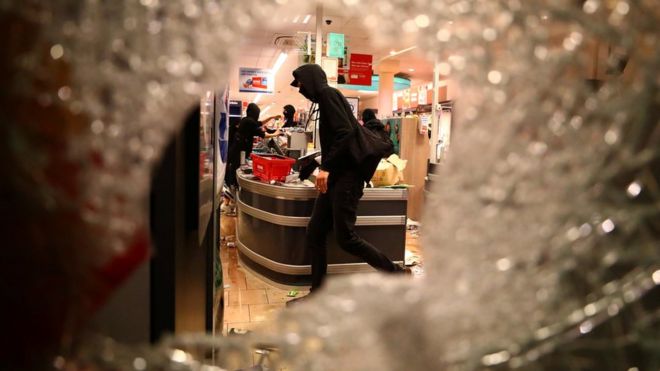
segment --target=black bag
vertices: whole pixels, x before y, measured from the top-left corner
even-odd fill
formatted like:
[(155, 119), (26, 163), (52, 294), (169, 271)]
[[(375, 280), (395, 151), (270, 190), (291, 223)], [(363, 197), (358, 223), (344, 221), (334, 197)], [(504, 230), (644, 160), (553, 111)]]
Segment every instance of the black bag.
[(364, 180), (368, 182), (372, 177), (381, 159), (387, 157), (393, 153), (393, 142), (388, 138), (387, 139), (361, 125), (353, 118), (352, 123), (355, 128), (353, 138), (349, 144), (349, 152), (351, 157), (356, 163), (360, 165), (360, 172)]

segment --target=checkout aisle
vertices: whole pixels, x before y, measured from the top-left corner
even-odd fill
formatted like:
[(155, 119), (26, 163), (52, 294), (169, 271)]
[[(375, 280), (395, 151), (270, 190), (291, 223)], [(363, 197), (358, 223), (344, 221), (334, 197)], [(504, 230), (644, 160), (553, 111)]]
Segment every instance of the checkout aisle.
[[(300, 159), (291, 170), (294, 160), (275, 156), (276, 152), (296, 157), (307, 151), (292, 145), (292, 132), (283, 132), (282, 148), (268, 140), (258, 140), (253, 153), (237, 172), (238, 189), (234, 193), (234, 207), (225, 207), (221, 220), (221, 243), (220, 250), (224, 287), (224, 320), (222, 329), (224, 333), (239, 333), (256, 329), (267, 330), (279, 311), (284, 309), (287, 301), (307, 295), (310, 281), (310, 253), (305, 246), (305, 232), (317, 194), (312, 181), (299, 181), (297, 172), (304, 166)], [(366, 188), (358, 206), (356, 231), (363, 238), (376, 246), (393, 261), (410, 267), (415, 277), (422, 277), (424, 273), (419, 238), (419, 224), (410, 219), (412, 210), (418, 209), (421, 205), (411, 208), (410, 199), (411, 189), (423, 194), (423, 175), (408, 171), (420, 166), (394, 157), (380, 162), (381, 166), (372, 179), (374, 187)], [(331, 276), (341, 274), (368, 274), (376, 271), (361, 260), (341, 250), (333, 237), (328, 237), (328, 272)], [(425, 171), (428, 145), (416, 145), (417, 139), (428, 137), (419, 133), (416, 119), (404, 119), (400, 127), (401, 139), (400, 154), (422, 163)], [(276, 173), (260, 166), (273, 166), (272, 161), (282, 161), (276, 165), (289, 164), (285, 172)], [(404, 178), (412, 182), (416, 175), (422, 175), (421, 187), (411, 186)], [(417, 159), (414, 147), (421, 147), (422, 160)]]
[[(239, 256), (240, 252), (235, 235), (225, 233), (219, 248), (222, 265), (224, 288), (224, 321), (222, 329), (223, 334), (234, 333), (241, 333), (254, 330), (267, 331), (272, 324), (278, 312), (284, 309), (287, 301), (307, 295), (309, 291), (307, 286), (294, 286), (278, 284), (258, 274), (246, 266)], [(412, 268), (413, 280), (424, 276), (423, 255), (420, 245), (418, 230), (415, 226), (409, 226), (404, 235), (405, 250), (404, 254), (406, 263)], [(223, 214), (221, 220), (221, 228), (223, 232), (235, 230), (238, 216)], [(332, 279), (332, 272), (328, 278)], [(284, 248), (290, 247), (286, 244)]]

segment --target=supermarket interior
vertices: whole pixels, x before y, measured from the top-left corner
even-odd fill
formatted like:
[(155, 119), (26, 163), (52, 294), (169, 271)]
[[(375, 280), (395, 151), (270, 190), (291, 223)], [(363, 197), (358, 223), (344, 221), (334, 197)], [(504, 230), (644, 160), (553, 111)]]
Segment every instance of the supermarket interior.
[(5, 310), (0, 370), (192, 370), (204, 371), (321, 370), (659, 370), (660, 264), (659, 256), (660, 149), (659, 6), (651, 0), (503, 0), (170, 0), (0, 1), (0, 29), (6, 37), (6, 56), (1, 58), (0, 143), (0, 292)]
[[(285, 17), (271, 30), (258, 29), (247, 34), (231, 71), (227, 97), (231, 141), (231, 127), (238, 124), (245, 115), (249, 103), (256, 103), (261, 109), (259, 119), (268, 132), (280, 135), (263, 139), (256, 135), (252, 154), (240, 156), (243, 164), (238, 170), (236, 191), (226, 184), (221, 207), (220, 259), (223, 263), (224, 314), (222, 332), (240, 333), (269, 325), (287, 301), (308, 295), (311, 269), (305, 233), (318, 192), (315, 188), (314, 178), (318, 170), (304, 177), (306, 160), (319, 153), (320, 121), (314, 111), (315, 104), (299, 93), (298, 88), (290, 85), (293, 71), (302, 64), (319, 61), (331, 86), (336, 87), (347, 99), (355, 119), (363, 125), (367, 123), (363, 115), (365, 109), (371, 109), (382, 124), (394, 147), (392, 153), (381, 160), (360, 201), (357, 213), (356, 232), (398, 264), (410, 267), (414, 279), (424, 276), (423, 255), (419, 237), (425, 190), (434, 176), (431, 171), (440, 161), (449, 144), (451, 125), (452, 98), (456, 93), (447, 76), (442, 76), (410, 37), (378, 47), (358, 16), (343, 16), (321, 12), (295, 14)], [(330, 237), (328, 241), (328, 271), (331, 276), (375, 272), (364, 260), (345, 251)], [(294, 115), (288, 119), (285, 106), (293, 106)], [(315, 49), (320, 38), (321, 50)]]

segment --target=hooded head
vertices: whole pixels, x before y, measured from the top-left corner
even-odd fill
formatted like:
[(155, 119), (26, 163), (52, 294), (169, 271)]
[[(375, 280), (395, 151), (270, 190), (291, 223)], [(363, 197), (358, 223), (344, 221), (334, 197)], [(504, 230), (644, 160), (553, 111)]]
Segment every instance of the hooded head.
[(259, 118), (260, 114), (260, 109), (258, 105), (254, 103), (251, 103), (247, 105), (246, 116), (251, 118), (255, 120), (256, 122)]
[(373, 110), (369, 109), (365, 109), (362, 114), (362, 119), (364, 123), (377, 119), (376, 115)]
[(295, 112), (296, 112), (294, 107), (291, 105), (285, 105), (283, 108), (284, 117), (286, 118), (287, 122), (293, 122)]
[(314, 102), (318, 102), (319, 95), (322, 89), (328, 86), (327, 81), (327, 77), (321, 66), (314, 64), (305, 64), (293, 71), (294, 81), (290, 84), (295, 87), (299, 87), (299, 92), (308, 99)]

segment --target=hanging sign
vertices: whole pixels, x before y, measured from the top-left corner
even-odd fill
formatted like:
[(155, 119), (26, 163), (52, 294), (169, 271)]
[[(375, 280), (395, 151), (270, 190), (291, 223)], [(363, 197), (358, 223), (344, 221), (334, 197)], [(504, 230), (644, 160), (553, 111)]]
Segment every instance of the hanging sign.
[(272, 94), (274, 90), (274, 77), (273, 77), (270, 69), (256, 68), (239, 68), (239, 92), (248, 92)]
[(323, 57), (321, 63), (322, 68), (326, 74), (329, 86), (337, 87), (338, 77), (338, 66), (339, 62), (337, 58), (333, 58)]
[(328, 33), (327, 42), (327, 48), (326, 55), (329, 57), (344, 58), (345, 43), (345, 39), (344, 34), (332, 33)]
[(358, 114), (359, 98), (353, 97), (346, 97), (347, 100), (351, 108), (353, 114), (356, 119), (358, 118)]
[(418, 105), (425, 105), (429, 103), (426, 86), (420, 86), (418, 89)]
[(353, 85), (372, 86), (372, 70), (373, 56), (364, 54), (355, 54), (350, 54), (349, 75), (348, 83)]

